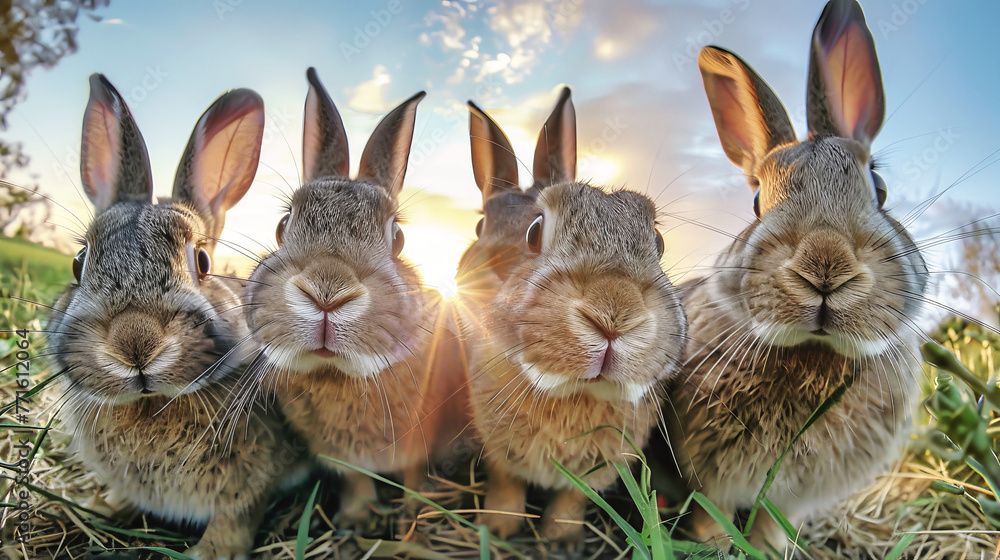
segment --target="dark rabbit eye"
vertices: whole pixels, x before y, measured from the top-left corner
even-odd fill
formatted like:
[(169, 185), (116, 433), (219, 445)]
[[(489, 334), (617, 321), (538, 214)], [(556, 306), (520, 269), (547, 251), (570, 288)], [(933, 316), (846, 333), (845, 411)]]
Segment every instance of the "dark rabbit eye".
[(203, 248), (199, 248), (196, 257), (196, 263), (199, 281), (209, 274), (211, 267), (211, 260), (207, 251)]
[(399, 257), (404, 245), (404, 235), (398, 223), (394, 221), (392, 229), (392, 253), (394, 258)]
[(659, 257), (662, 257), (664, 253), (665, 249), (665, 245), (664, 240), (661, 234), (657, 231), (656, 241), (656, 245)]
[(536, 253), (541, 253), (543, 216), (539, 215), (529, 226), (526, 233), (526, 241), (531, 252)]
[(481, 218), (478, 222), (475, 229), (477, 237), (482, 237), (482, 233), (484, 225), (485, 218)]
[(761, 215), (759, 197), (760, 199), (760, 189), (759, 188), (754, 192), (753, 208), (755, 214), (759, 219)]
[(276, 230), (276, 239), (278, 244), (281, 245), (283, 241), (283, 234), (290, 217), (290, 213), (286, 213), (281, 219), (278, 224)]
[(83, 247), (76, 255), (73, 260), (72, 267), (74, 276), (78, 282), (81, 280), (84, 264), (86, 258), (87, 252), (87, 248)]
[(875, 193), (878, 203), (879, 208), (883, 207), (887, 197), (887, 187), (882, 177), (874, 171), (871, 171), (872, 178), (874, 186)]

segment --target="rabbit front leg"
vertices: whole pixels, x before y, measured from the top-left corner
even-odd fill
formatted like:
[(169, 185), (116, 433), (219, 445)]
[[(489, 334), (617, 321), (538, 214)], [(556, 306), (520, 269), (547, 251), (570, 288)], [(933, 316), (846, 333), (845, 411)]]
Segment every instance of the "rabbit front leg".
[(370, 512), (370, 505), (377, 502), (377, 496), (374, 483), (369, 477), (361, 473), (354, 471), (342, 473), (340, 511), (336, 514), (334, 521), (339, 527), (357, 530), (364, 528)]
[(510, 513), (485, 513), (480, 515), (480, 522), (485, 524), (493, 534), (502, 539), (506, 539), (517, 532), (522, 524), (525, 507), (526, 484), (523, 479), (511, 474), (506, 470), (491, 463), (487, 467), (488, 483), (484, 506), (486, 510)]
[(559, 493), (547, 507), (543, 515), (542, 530), (541, 535), (545, 538), (574, 546), (582, 546), (584, 530), (583, 521), (589, 499), (579, 489), (573, 488)]
[(198, 543), (183, 553), (197, 560), (249, 560), (254, 538), (254, 533), (262, 518), (266, 503), (261, 499), (260, 503), (249, 509), (240, 511), (217, 511), (210, 519), (204, 533)]

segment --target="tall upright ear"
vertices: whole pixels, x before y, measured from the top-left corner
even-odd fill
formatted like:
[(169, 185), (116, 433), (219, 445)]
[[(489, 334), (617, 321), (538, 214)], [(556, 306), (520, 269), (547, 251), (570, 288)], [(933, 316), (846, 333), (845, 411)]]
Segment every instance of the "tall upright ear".
[(706, 93), (713, 115), (722, 146), (728, 158), (749, 176), (753, 174), (756, 163), (777, 146), (795, 141), (795, 133), (785, 109), (776, 95), (766, 82), (745, 62), (732, 52), (716, 47), (709, 46), (702, 49), (698, 59)]
[(496, 122), (471, 101), (469, 101), (470, 117), (470, 138), (472, 162), (475, 180), (482, 193), (484, 203), (496, 192), (506, 190), (519, 190), (517, 161), (509, 140), (506, 135)]
[(221, 96), (206, 110), (195, 126), (178, 167), (173, 188), (173, 200), (188, 203), (196, 209), (206, 223), (206, 235), (216, 239), (223, 229), (226, 212), (241, 200), (251, 186), (257, 170), (263, 135), (265, 117), (263, 99), (255, 92), (248, 89), (235, 89)]
[(854, 0), (831, 0), (825, 8), (814, 30), (811, 50), (807, 99), (807, 118), (810, 132), (819, 135), (832, 135), (854, 139), (869, 147), (882, 126), (885, 114), (884, 90), (873, 38), (867, 26), (861, 6)]
[(539, 134), (534, 155), (533, 170), (533, 178), (538, 186), (546, 186), (573, 181), (576, 176), (576, 161), (577, 157), (576, 140), (576, 125), (575, 110), (571, 100), (571, 92), (568, 87), (564, 87), (552, 112), (543, 126)]
[(376, 127), (362, 154), (359, 170), (358, 179), (372, 179), (387, 190), (391, 197), (397, 197), (402, 188), (414, 129), (417, 105), (426, 96), (425, 92), (421, 91), (402, 103), (383, 118)]
[(305, 104), (305, 116), (303, 138), (303, 181), (308, 182), (321, 177), (347, 177), (349, 173), (349, 150), (347, 137), (341, 116), (328, 93), (320, 81), (315, 68), (310, 67), (307, 71), (307, 79), (309, 83), (309, 90)]
[(145, 143), (124, 100), (111, 83), (100, 73), (90, 75), (90, 95), (83, 123), (81, 154), (81, 176), (84, 190), (99, 214), (118, 201), (152, 202), (152, 179), (150, 161)]

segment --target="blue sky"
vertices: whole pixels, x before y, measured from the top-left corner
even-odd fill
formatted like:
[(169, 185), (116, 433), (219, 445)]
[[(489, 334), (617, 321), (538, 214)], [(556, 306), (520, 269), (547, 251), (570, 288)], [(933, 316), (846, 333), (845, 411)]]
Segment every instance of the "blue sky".
[[(529, 167), (535, 137), (562, 84), (572, 86), (579, 124), (579, 178), (647, 192), (667, 211), (736, 233), (753, 217), (751, 195), (741, 175), (722, 153), (693, 56), (701, 45), (712, 43), (734, 50), (755, 67), (783, 99), (800, 136), (804, 134), (805, 79), (809, 38), (824, 1), (684, 0), (598, 2), (582, 0), (308, 2), (292, 0), (182, 0), (168, 3), (112, 2), (100, 24), (80, 17), (79, 51), (50, 70), (37, 71), (27, 79), (27, 98), (17, 107), (5, 137), (23, 141), (41, 188), (81, 216), (88, 211), (76, 191), (80, 131), (90, 72), (103, 72), (127, 98), (150, 150), (157, 195), (168, 195), (178, 157), (198, 116), (222, 91), (250, 86), (263, 96), (270, 116), (257, 181), (248, 197), (230, 213), (227, 238), (253, 248), (247, 237), (270, 244), (281, 207), (277, 195), (298, 184), (306, 67), (315, 66), (346, 120), (354, 169), (366, 139), (382, 114), (421, 88), (430, 94), (419, 108), (406, 196), (407, 254), (435, 286), (447, 282), (461, 249), (473, 238), (479, 197), (470, 168), (466, 100), (473, 99), (498, 120)], [(874, 145), (889, 188), (889, 204), (903, 214), (998, 150), (1000, 61), (993, 38), (1000, 5), (993, 1), (883, 0), (863, 2), (881, 60), (890, 117)], [(999, 167), (992, 167), (954, 188), (911, 226), (919, 238), (1000, 210)], [(666, 262), (675, 277), (705, 261), (725, 244), (725, 237), (666, 216)], [(930, 256), (946, 267), (947, 247)]]

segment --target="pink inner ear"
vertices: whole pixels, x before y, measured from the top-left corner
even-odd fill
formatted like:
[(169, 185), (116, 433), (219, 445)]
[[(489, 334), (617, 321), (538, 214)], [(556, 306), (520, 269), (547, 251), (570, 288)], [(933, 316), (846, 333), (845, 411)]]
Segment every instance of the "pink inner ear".
[(232, 107), (218, 115), (213, 114), (199, 124), (192, 178), (195, 188), (194, 194), (204, 206), (214, 215), (222, 213), (232, 207), (245, 195), (256, 173), (256, 165), (260, 150), (264, 117), (263, 110), (249, 102), (245, 107)]
[(309, 175), (315, 169), (316, 161), (322, 149), (322, 140), (319, 129), (319, 95), (314, 88), (310, 87), (307, 95), (305, 111), (303, 147), (303, 181), (307, 182), (311, 179)]
[(823, 45), (825, 52), (822, 62), (826, 76), (828, 105), (842, 133), (860, 141), (870, 142), (880, 129), (882, 122), (881, 78), (878, 71), (878, 63), (869, 41), (867, 30), (857, 23), (852, 21), (841, 33), (835, 35), (833, 45)]
[(121, 138), (121, 131), (119, 119), (111, 107), (104, 103), (96, 102), (89, 107), (85, 124), (82, 159), (83, 185), (88, 196), (98, 209), (106, 207), (114, 190), (120, 168)]

